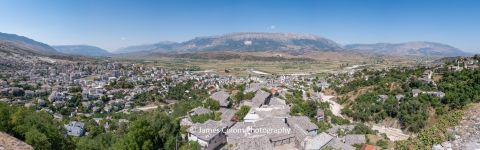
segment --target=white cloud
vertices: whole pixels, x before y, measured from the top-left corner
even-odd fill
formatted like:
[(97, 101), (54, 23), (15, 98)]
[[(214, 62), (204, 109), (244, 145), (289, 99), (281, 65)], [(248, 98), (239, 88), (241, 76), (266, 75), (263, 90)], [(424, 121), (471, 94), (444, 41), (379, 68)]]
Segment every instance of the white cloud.
[(268, 27), (269, 30), (273, 30), (277, 28), (276, 27), (275, 25), (270, 25), (272, 26)]
[(119, 38), (123, 41), (125, 41), (127, 39), (124, 37)]

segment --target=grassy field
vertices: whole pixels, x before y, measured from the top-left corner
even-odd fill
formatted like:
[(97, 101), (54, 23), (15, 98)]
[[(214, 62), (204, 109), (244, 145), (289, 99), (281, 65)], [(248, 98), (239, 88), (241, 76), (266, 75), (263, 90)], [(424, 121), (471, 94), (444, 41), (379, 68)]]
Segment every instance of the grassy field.
[[(209, 71), (224, 75), (245, 76), (249, 74), (256, 74), (251, 71), (253, 70), (271, 74), (312, 74), (312, 75), (328, 73), (328, 72), (341, 70), (344, 67), (363, 64), (374, 64), (375, 67), (382, 68), (398, 65), (406, 65), (411, 64), (415, 60), (401, 58), (389, 57), (374, 57), (358, 55), (354, 54), (326, 52), (318, 53), (313, 53), (300, 56), (294, 56), (286, 54), (269, 53), (261, 52), (254, 53), (222, 53), (218, 54), (214, 53), (192, 54), (193, 55), (198, 56), (202, 59), (190, 58), (184, 58), (189, 56), (183, 56), (179, 58), (171, 57), (154, 56), (141, 59), (123, 58), (116, 58), (116, 60), (140, 63), (150, 66), (155, 66), (169, 68), (188, 68), (193, 67), (198, 68), (202, 71)], [(261, 61), (246, 59), (244, 59), (250, 57), (255, 57), (261, 59)], [(277, 57), (280, 59), (272, 61), (271, 57)], [(296, 58), (306, 58), (310, 60), (299, 60)], [(281, 58), (277, 56), (281, 54)], [(227, 69), (229, 73), (225, 73)], [(243, 57), (241, 58), (234, 58), (236, 57)]]
[[(271, 74), (320, 74), (339, 69), (341, 62), (325, 61), (305, 62), (293, 61), (289, 62), (289, 61), (276, 62), (270, 61), (254, 61), (232, 60), (208, 60), (186, 59), (160, 59), (162, 60), (148, 61), (146, 63), (147, 65), (160, 66), (158, 67), (174, 68), (199, 67), (203, 71), (210, 71), (225, 75), (245, 76), (249, 74), (255, 74), (251, 71), (254, 70), (259, 71)], [(230, 71), (227, 74), (225, 70)]]

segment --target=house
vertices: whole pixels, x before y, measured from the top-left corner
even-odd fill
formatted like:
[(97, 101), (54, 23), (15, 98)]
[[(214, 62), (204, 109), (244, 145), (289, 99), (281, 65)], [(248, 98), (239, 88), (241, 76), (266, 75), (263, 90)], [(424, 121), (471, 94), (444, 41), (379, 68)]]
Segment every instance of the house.
[(180, 122), (180, 126), (190, 126), (194, 125), (194, 124), (191, 119), (192, 118), (186, 117), (185, 117), (181, 119)]
[(429, 70), (425, 70), (423, 74), (422, 73), (422, 77), (428, 79), (432, 79), (433, 71)]
[(223, 131), (228, 127), (220, 121), (215, 121), (209, 120), (202, 124), (195, 124), (190, 127), (187, 131), (187, 139), (190, 141), (195, 141), (199, 143), (203, 150), (211, 150), (216, 149), (221, 146), (225, 144), (227, 140), (227, 138), (224, 132)]
[(344, 140), (345, 144), (351, 145), (353, 146), (355, 144), (362, 144), (366, 143), (366, 140), (365, 135), (357, 134), (349, 134), (344, 137)]
[(368, 144), (364, 144), (361, 148), (360, 150), (375, 150), (375, 146), (373, 145)]
[(225, 122), (231, 122), (233, 117), (234, 117), (236, 112), (237, 112), (237, 110), (224, 108), (220, 108), (219, 111), (220, 112), (222, 113), (221, 116), (220, 115), (222, 121)]
[(417, 97), (422, 91), (419, 89), (412, 89), (412, 95), (413, 97)]
[(323, 121), (324, 119), (324, 111), (321, 109), (317, 109), (317, 112), (315, 117), (317, 120), (318, 121)]
[(354, 126), (355, 125), (335, 125), (333, 126), (329, 129), (327, 131), (328, 134), (332, 135), (337, 136), (337, 132), (340, 130), (345, 132), (349, 132), (349, 131), (353, 130)]
[(23, 88), (13, 87), (12, 86), (10, 93), (11, 91), (11, 95), (16, 96), (23, 96), (24, 94), (24, 89)]
[[(255, 122), (239, 122), (233, 125), (226, 134), (227, 134), (227, 140), (228, 144), (239, 145), (236, 143), (241, 143), (248, 138), (257, 137), (268, 137), (269, 142), (263, 144), (270, 144), (274, 147), (286, 144), (293, 143), (295, 139), (295, 135), (289, 126), (283, 121), (279, 119), (273, 118), (264, 118), (266, 119), (259, 120)], [(275, 132), (261, 132), (266, 129), (277, 131)]]
[(445, 93), (440, 91), (437, 91), (433, 92), (426, 92), (427, 94), (431, 94), (431, 95), (439, 98), (443, 98), (445, 95)]
[(321, 80), (318, 84), (321, 88), (323, 90), (329, 87), (331, 85), (325, 80)]
[(191, 115), (189, 116), (200, 115), (212, 113), (212, 111), (206, 108), (202, 107), (198, 107), (193, 109), (187, 114)]
[(47, 106), (46, 105), (46, 104), (45, 100), (39, 99), (37, 101), (38, 106), (43, 107)]
[(255, 136), (251, 137), (247, 137), (240, 140), (236, 143), (234, 143), (228, 144), (228, 149), (231, 150), (274, 150), (274, 147), (269, 138), (265, 136)]
[(211, 95), (211, 98), (214, 100), (219, 102), (220, 106), (226, 108), (230, 106), (230, 96), (227, 92), (223, 91), (218, 91), (220, 92), (216, 92)]
[(8, 96), (9, 94), (9, 90), (11, 89), (7, 88), (3, 88), (1, 89), (0, 90), (0, 94), (4, 96)]
[(401, 94), (399, 94), (395, 96), (396, 100), (399, 101), (405, 98), (405, 96)]
[(65, 98), (64, 94), (57, 91), (54, 91), (49, 95), (48, 100), (51, 102), (58, 101), (66, 99)]
[(53, 106), (57, 108), (61, 108), (61, 107), (65, 106), (65, 101), (55, 101), (54, 103), (53, 101)]
[(328, 146), (336, 149), (347, 150), (355, 150), (356, 148), (350, 145), (343, 143), (340, 139), (336, 138), (334, 138), (334, 139), (330, 141), (327, 145)]
[(381, 102), (385, 102), (389, 97), (388, 95), (378, 95), (378, 97), (377, 101)]
[(271, 98), (271, 93), (263, 91), (264, 90), (258, 90), (255, 95), (252, 99), (252, 108), (258, 108), (266, 104), (269, 104), (269, 102)]
[(330, 141), (334, 139), (334, 137), (328, 134), (321, 132), (323, 133), (321, 133), (317, 135), (312, 137), (308, 137), (303, 140), (299, 146), (301, 149), (308, 150), (319, 150), (325, 147)]
[(69, 124), (64, 126), (67, 131), (67, 135), (81, 137), (79, 136), (83, 136), (85, 132), (84, 125), (84, 123), (75, 121), (71, 121)]
[(25, 92), (24, 96), (28, 98), (31, 98), (35, 96), (35, 92), (31, 90), (25, 90), (24, 94)]
[(244, 92), (245, 93), (251, 92), (255, 92), (261, 89), (261, 84), (259, 83), (251, 83), (251, 85), (250, 83)]
[(294, 117), (287, 118), (287, 123), (290, 127), (294, 129), (298, 129), (310, 136), (314, 136), (317, 135), (318, 126), (311, 122), (309, 118), (305, 116), (292, 116)]

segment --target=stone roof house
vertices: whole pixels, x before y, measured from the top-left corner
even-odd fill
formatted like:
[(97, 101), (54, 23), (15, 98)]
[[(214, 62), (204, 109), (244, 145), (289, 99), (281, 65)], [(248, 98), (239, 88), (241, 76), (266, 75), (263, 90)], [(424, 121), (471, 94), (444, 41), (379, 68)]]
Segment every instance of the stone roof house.
[(193, 109), (187, 114), (191, 115), (189, 116), (200, 115), (211, 113), (213, 112), (209, 109), (202, 107), (198, 107)]
[(225, 144), (227, 140), (226, 138), (227, 138), (224, 132), (223, 132), (228, 126), (220, 121), (216, 121), (208, 120), (202, 124), (198, 123), (191, 126), (187, 131), (188, 132), (187, 139), (190, 141), (195, 141), (199, 143), (203, 150), (211, 150), (216, 149), (220, 146)]
[(352, 145), (357, 144), (361, 144), (366, 143), (366, 140), (365, 135), (357, 134), (349, 134), (344, 137), (345, 144)]
[(255, 95), (252, 99), (252, 108), (257, 108), (262, 106), (263, 105), (268, 104), (271, 98), (271, 93), (260, 90), (258, 90)]
[(303, 140), (299, 146), (301, 149), (310, 150), (319, 150), (325, 147), (325, 145), (329, 143), (330, 141), (334, 139), (334, 137), (328, 134), (324, 133), (321, 133), (317, 135), (312, 137), (312, 136), (307, 137)]
[(221, 107), (229, 107), (230, 103), (230, 96), (227, 92), (223, 91), (218, 91), (220, 92), (216, 92), (211, 95), (211, 98), (214, 100), (219, 102)]
[(85, 132), (84, 125), (84, 123), (75, 121), (71, 121), (70, 123), (64, 126), (67, 131), (67, 135), (75, 136), (80, 137), (78, 136), (83, 136)]

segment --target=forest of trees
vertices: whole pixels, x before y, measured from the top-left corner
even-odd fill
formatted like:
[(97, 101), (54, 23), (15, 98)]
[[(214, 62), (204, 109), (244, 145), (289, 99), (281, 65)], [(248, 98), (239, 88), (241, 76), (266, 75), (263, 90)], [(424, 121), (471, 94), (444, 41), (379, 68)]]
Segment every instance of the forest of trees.
[(9, 106), (0, 102), (0, 131), (5, 132), (18, 138), (35, 147), (35, 149), (49, 150), (50, 149), (72, 149), (74, 144), (72, 140), (67, 138), (61, 125), (59, 122), (54, 121), (53, 116), (45, 112), (35, 112), (35, 110), (29, 109), (19, 106)]

